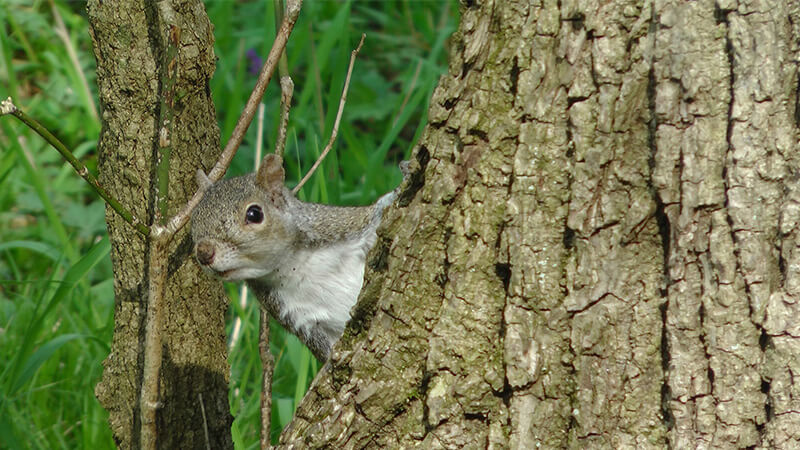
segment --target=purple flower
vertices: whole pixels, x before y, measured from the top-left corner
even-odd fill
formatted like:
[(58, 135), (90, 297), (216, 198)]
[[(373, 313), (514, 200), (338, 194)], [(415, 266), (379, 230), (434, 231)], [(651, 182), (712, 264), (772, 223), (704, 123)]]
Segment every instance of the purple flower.
[(258, 75), (264, 62), (264, 60), (259, 56), (257, 52), (254, 48), (249, 48), (246, 53), (246, 56), (249, 60), (248, 72), (253, 75)]

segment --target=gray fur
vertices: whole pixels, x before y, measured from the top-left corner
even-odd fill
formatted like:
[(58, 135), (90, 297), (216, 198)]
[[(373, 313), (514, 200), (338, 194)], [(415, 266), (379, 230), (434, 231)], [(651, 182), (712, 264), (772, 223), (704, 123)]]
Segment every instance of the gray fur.
[[(387, 193), (373, 205), (364, 207), (342, 207), (300, 202), (283, 185), (283, 170), (277, 157), (263, 163), (271, 165), (255, 174), (223, 180), (210, 186), (192, 216), (192, 234), (196, 249), (203, 242), (203, 269), (224, 279), (246, 281), (264, 308), (286, 328), (298, 336), (320, 360), (326, 359), (333, 344), (340, 337), (361, 285), (365, 256), (376, 240), (375, 231), (381, 220), (382, 212), (396, 197), (396, 192)], [(260, 206), (264, 218), (261, 224), (245, 223), (247, 208), (254, 205)]]

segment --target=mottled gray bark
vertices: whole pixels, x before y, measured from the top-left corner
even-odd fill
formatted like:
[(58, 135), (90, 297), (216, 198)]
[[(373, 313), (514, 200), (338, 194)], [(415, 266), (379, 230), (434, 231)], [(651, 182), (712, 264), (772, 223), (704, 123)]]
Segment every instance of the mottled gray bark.
[(387, 211), (353, 321), (280, 440), (286, 447), (553, 448), (795, 448), (800, 445), (800, 408), (798, 302), (800, 281), (797, 98), (800, 27), (800, 5), (790, 1), (488, 1), (463, 2), (461, 27), (453, 38), (450, 68), (433, 95), (428, 125), (412, 160), (412, 175), (398, 205)]
[[(170, 15), (170, 21), (181, 29), (181, 45), (178, 51), (177, 105), (173, 124), (169, 198), (170, 210), (174, 212), (195, 191), (194, 176), (199, 162), (208, 168), (219, 152), (219, 133), (208, 85), (214, 66), (212, 29), (201, 2), (190, 0), (166, 0), (162, 2), (106, 2), (94, 0), (87, 4), (97, 66), (98, 85), (103, 112), (103, 127), (99, 145), (101, 181), (113, 195), (140, 217), (151, 217), (153, 213), (154, 154), (158, 146), (157, 132), (164, 55), (168, 27), (159, 18), (158, 6)], [(189, 260), (190, 244), (188, 235), (183, 231), (172, 245), (165, 307), (164, 358), (160, 381), (161, 408), (158, 413), (158, 443), (161, 448), (206, 448), (206, 428), (213, 448), (231, 448), (227, 382), (229, 374), (225, 344), (224, 315), (227, 301), (219, 283), (210, 283)], [(99, 400), (110, 413), (110, 424), (116, 441), (121, 448), (139, 448), (139, 399), (143, 363), (144, 321), (147, 305), (146, 254), (148, 250), (143, 238), (109, 210), (107, 216), (115, 275), (115, 329), (111, 352), (105, 362), (103, 378), (95, 390)]]

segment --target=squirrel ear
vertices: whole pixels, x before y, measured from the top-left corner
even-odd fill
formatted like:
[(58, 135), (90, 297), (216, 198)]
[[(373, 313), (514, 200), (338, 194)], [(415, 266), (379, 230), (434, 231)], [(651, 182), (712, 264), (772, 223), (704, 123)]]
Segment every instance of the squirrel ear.
[(266, 190), (279, 192), (283, 188), (285, 177), (285, 173), (282, 164), (282, 159), (280, 156), (270, 153), (263, 158), (256, 175), (256, 184)]
[(202, 169), (198, 169), (196, 173), (196, 183), (200, 189), (206, 189), (213, 184), (206, 174), (204, 173)]

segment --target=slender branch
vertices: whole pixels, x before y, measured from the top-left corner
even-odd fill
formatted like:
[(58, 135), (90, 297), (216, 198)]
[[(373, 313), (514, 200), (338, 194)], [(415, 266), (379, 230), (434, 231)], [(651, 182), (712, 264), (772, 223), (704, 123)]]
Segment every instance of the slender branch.
[(97, 179), (88, 169), (85, 165), (75, 158), (73, 154), (65, 145), (40, 123), (17, 108), (10, 97), (0, 103), (0, 115), (10, 114), (17, 118), (43, 138), (63, 156), (72, 166), (75, 170), (108, 205), (122, 217), (124, 221), (128, 223), (144, 236), (148, 235), (150, 231), (148, 227), (132, 213), (107, 192), (101, 185)]
[(366, 35), (362, 33), (360, 42), (357, 48), (351, 52), (351, 56), (347, 74), (340, 101), (339, 107), (329, 141), (322, 153), (311, 168), (301, 180), (298, 185), (293, 188), (292, 193), (297, 193), (301, 187), (305, 184), (327, 155), (331, 149), (335, 140), (346, 100), (347, 94), (355, 59), (361, 48), (364, 42)]
[(265, 310), (261, 308), (260, 317), (260, 329), (259, 350), (262, 363), (262, 384), (260, 404), (261, 414), (261, 448), (266, 449), (270, 448), (271, 403), (271, 387), (273, 375), (274, 360), (270, 350), (269, 340), (270, 326), (270, 318), (269, 313)]
[[(161, 404), (159, 392), (160, 371), (162, 364), (164, 295), (167, 278), (168, 245), (173, 235), (163, 233), (163, 225), (167, 222), (169, 174), (172, 145), (172, 134), (175, 114), (176, 86), (181, 29), (171, 23), (169, 27), (161, 75), (161, 100), (159, 121), (155, 192), (156, 206), (155, 217), (149, 242), (150, 259), (148, 269), (148, 291), (144, 359), (140, 397), (141, 433), (140, 444), (142, 449), (155, 450), (158, 443), (157, 414)], [(162, 22), (174, 22), (173, 13), (165, 2), (159, 10)]]
[(281, 89), (281, 112), (280, 121), (276, 143), (275, 154), (283, 158), (286, 143), (288, 122), (292, 96), (293, 96), (294, 84), (292, 80), (289, 76), (283, 76), (280, 81)]
[[(287, 52), (284, 50), (279, 61), (278, 70), (280, 76), (281, 98), (280, 102), (281, 106), (279, 128), (274, 153), (279, 156), (283, 157), (284, 153), (288, 123), (288, 115), (294, 88), (294, 84), (289, 75)], [(284, 17), (283, 0), (273, 0), (276, 28), (276, 33), (278, 30), (278, 23), (282, 22)]]
[[(254, 161), (254, 171), (257, 171), (261, 157), (263, 145), (263, 126), (265, 110), (264, 104), (260, 103), (258, 109), (256, 135), (256, 145)], [(229, 345), (229, 351), (235, 348), (238, 343), (241, 331), (242, 324), (242, 320), (241, 316), (237, 314), (234, 323)], [(246, 283), (242, 283), (239, 293), (239, 304), (242, 310), (245, 310), (248, 302), (248, 287)]]
[[(297, 20), (302, 4), (302, 0), (289, 0), (287, 4), (286, 15), (267, 58), (263, 66), (256, 84), (233, 131), (231, 136), (219, 159), (208, 175), (212, 182), (219, 180), (224, 174), (243, 139), (245, 132), (252, 120), (266, 88), (284, 50), (289, 36)], [(173, 232), (185, 226), (189, 219), (191, 212), (200, 201), (204, 193), (204, 189), (199, 189), (176, 216), (172, 218), (167, 226), (169, 232)]]
[[(264, 310), (260, 308), (260, 325), (259, 350), (262, 369), (262, 382), (260, 398), (261, 425), (260, 436), (260, 446), (262, 450), (271, 449), (271, 389), (274, 366), (274, 360), (270, 352), (269, 337), (269, 314)], [(282, 156), (286, 140), (286, 131), (288, 123), (288, 117), (294, 85), (288, 74), (288, 63), (285, 49), (281, 54), (279, 68), (281, 92), (281, 119), (276, 143), (275, 154)], [(259, 126), (256, 164), (256, 171), (261, 160), (261, 149), (263, 125), (263, 115), (264, 105), (260, 104)], [(284, 20), (283, 2), (279, 0), (273, 0), (276, 24)]]
[[(173, 218), (164, 226), (154, 224), (150, 239), (150, 262), (148, 294), (148, 304), (145, 343), (145, 363), (141, 398), (142, 418), (142, 448), (155, 448), (156, 441), (155, 412), (159, 406), (158, 388), (159, 372), (162, 359), (161, 327), (163, 313), (159, 303), (163, 297), (166, 281), (166, 265), (168, 244), (174, 234), (188, 222), (191, 212), (201, 199), (205, 191), (201, 188)], [(283, 51), (299, 14), (302, 0), (290, 0), (286, 15), (257, 81), (231, 136), (219, 159), (208, 175), (213, 182), (219, 180), (227, 169), (253, 118), (272, 74)], [(169, 124), (166, 119), (161, 125), (159, 138), (162, 148), (169, 148), (169, 132), (163, 142), (161, 131), (168, 130)], [(170, 60), (168, 55), (165, 67), (169, 74), (175, 61)], [(170, 32), (170, 45), (174, 42), (176, 36)], [(162, 218), (166, 217), (165, 209)]]
[(140, 447), (146, 449), (157, 449), (156, 411), (162, 406), (159, 397), (159, 382), (163, 348), (161, 334), (163, 319), (163, 300), (167, 276), (168, 246), (170, 236), (160, 232), (164, 227), (153, 225), (154, 232), (151, 236), (149, 250), (149, 258), (147, 308), (145, 331), (144, 364), (140, 397), (141, 431)]
[[(282, 0), (273, 0), (273, 7), (275, 18), (275, 30), (277, 34), (280, 30), (280, 24), (282, 24), (284, 19), (284, 6)], [(278, 69), (280, 77), (288, 76), (288, 60), (287, 55), (285, 50), (281, 55), (280, 60), (278, 65)]]
[(299, 15), (301, 0), (295, 0), (288, 3), (285, 17), (271, 49), (259, 75), (259, 77), (227, 144), (219, 160), (208, 175), (212, 181), (216, 181), (223, 176), (232, 158), (242, 141), (245, 133), (251, 122), (268, 84), (284, 50), (290, 34)]

